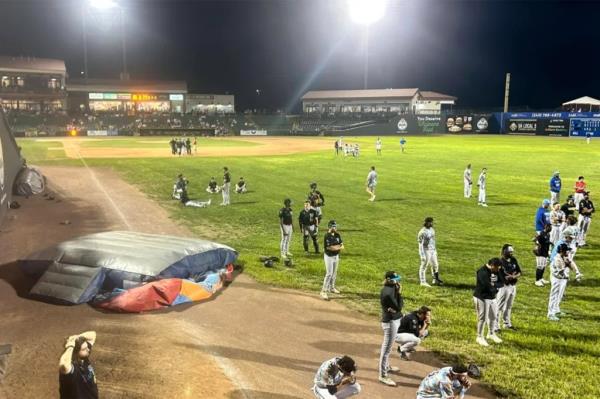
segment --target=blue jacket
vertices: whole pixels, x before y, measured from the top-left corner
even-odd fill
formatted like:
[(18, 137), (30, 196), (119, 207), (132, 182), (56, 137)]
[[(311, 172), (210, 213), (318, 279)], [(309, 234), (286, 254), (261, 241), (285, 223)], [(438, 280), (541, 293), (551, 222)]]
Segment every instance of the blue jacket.
[(539, 207), (536, 213), (535, 220), (535, 230), (538, 231), (542, 231), (544, 230), (544, 226), (549, 223), (549, 211), (547, 210), (543, 207)]
[(550, 191), (552, 192), (559, 193), (561, 190), (561, 185), (562, 185), (560, 177), (556, 176), (553, 176), (550, 180), (549, 185), (550, 183)]

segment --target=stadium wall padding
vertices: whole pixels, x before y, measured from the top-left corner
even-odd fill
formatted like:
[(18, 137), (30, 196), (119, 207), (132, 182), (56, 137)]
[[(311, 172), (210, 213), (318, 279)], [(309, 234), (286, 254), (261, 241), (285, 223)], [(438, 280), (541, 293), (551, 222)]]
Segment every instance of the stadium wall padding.
[(12, 192), (14, 181), (23, 164), (19, 149), (6, 121), (4, 113), (0, 108), (0, 225), (2, 225), (5, 216), (8, 210), (9, 203), (12, 199)]

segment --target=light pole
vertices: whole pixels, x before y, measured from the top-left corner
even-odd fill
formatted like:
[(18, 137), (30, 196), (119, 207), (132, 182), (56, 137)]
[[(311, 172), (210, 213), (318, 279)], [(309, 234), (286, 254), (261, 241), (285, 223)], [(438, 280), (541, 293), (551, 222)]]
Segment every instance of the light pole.
[(369, 59), (369, 54), (368, 50), (369, 46), (369, 27), (378, 21), (384, 16), (388, 1), (389, 0), (348, 0), (349, 14), (352, 21), (364, 27), (363, 35), (364, 41), (364, 71), (363, 82), (365, 91), (368, 87)]
[(120, 20), (122, 52), (122, 64), (123, 70), (121, 74), (121, 80), (129, 80), (129, 75), (127, 69), (127, 59), (126, 38), (124, 7), (120, 6), (115, 0), (90, 0), (87, 2), (82, 2), (82, 30), (84, 50), (84, 78), (87, 79), (88, 77), (87, 34), (86, 29), (86, 13), (89, 7), (100, 11), (104, 11), (114, 9), (119, 9)]

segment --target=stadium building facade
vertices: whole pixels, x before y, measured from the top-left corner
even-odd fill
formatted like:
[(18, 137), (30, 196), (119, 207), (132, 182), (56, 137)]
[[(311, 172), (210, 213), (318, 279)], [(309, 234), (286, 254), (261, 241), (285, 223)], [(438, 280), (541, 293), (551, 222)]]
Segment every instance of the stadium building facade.
[(309, 91), (302, 98), (302, 106), (304, 114), (328, 114), (332, 115), (341, 113), (348, 114), (393, 113), (398, 114), (438, 114), (451, 108), (458, 98), (449, 95), (428, 91), (422, 91), (417, 88), (408, 88), (406, 89), (345, 90), (333, 90)]
[(39, 58), (0, 56), (0, 106), (5, 109), (38, 112), (50, 112), (65, 109), (67, 100), (66, 83), (67, 74), (64, 61), (60, 60)]

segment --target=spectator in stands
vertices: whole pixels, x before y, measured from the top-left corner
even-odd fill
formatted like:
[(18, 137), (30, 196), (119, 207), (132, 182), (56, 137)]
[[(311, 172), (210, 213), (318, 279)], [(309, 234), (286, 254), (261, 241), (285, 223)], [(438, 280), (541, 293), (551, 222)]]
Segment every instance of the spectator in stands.
[(243, 177), (240, 177), (240, 179), (236, 185), (235, 190), (236, 193), (241, 194), (246, 193), (247, 191), (246, 182), (245, 182)]
[(221, 189), (218, 185), (214, 177), (211, 177), (210, 181), (206, 189), (207, 192), (213, 194), (219, 193)]

